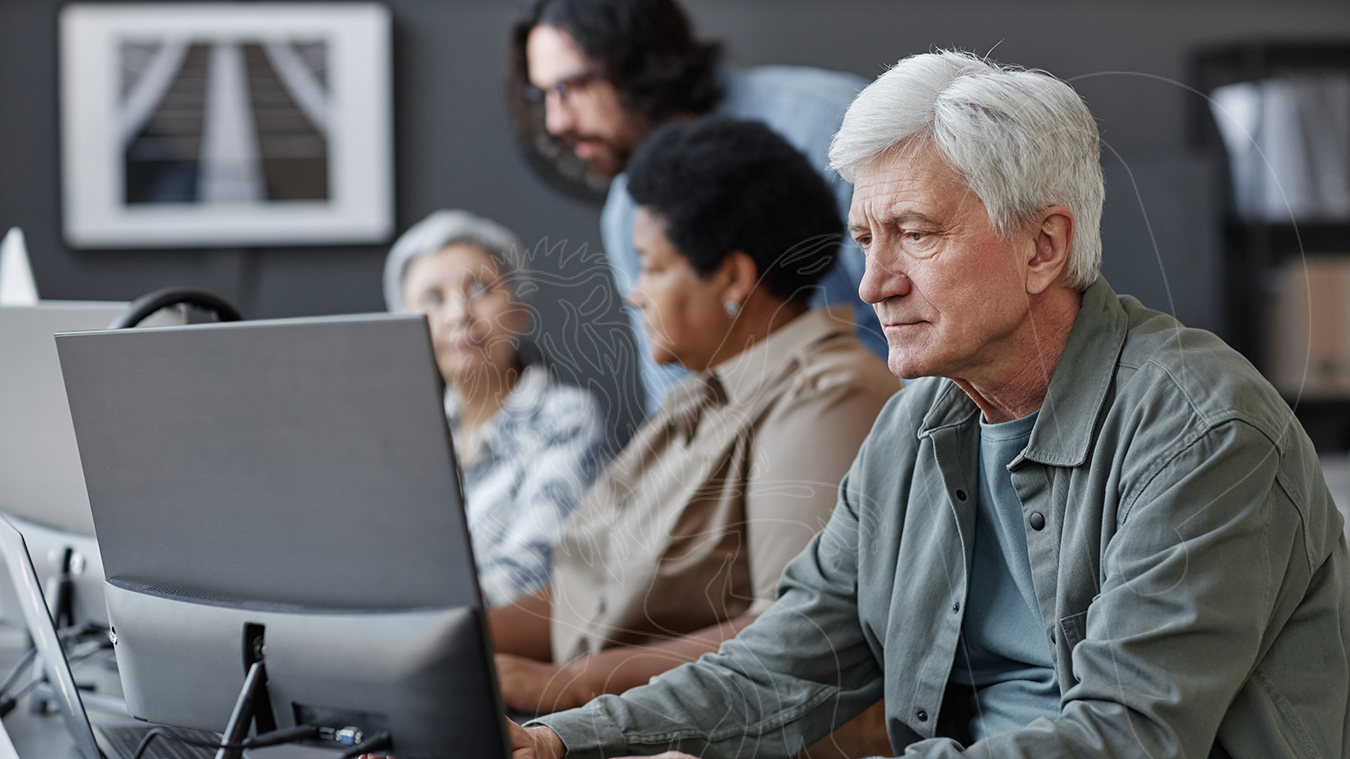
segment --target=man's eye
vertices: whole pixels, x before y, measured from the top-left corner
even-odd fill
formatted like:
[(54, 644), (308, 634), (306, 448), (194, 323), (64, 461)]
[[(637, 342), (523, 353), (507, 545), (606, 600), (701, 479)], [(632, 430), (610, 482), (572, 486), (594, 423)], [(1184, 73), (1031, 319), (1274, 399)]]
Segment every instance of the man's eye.
[(920, 241), (924, 239), (928, 236), (928, 233), (922, 231), (912, 230), (907, 230), (903, 233), (905, 238), (911, 241)]
[(486, 284), (479, 282), (471, 282), (466, 289), (466, 294), (468, 298), (473, 299), (480, 298), (488, 294), (489, 290)]
[(424, 308), (434, 308), (439, 306), (443, 303), (443, 299), (440, 293), (435, 291), (425, 291), (420, 298), (420, 305)]

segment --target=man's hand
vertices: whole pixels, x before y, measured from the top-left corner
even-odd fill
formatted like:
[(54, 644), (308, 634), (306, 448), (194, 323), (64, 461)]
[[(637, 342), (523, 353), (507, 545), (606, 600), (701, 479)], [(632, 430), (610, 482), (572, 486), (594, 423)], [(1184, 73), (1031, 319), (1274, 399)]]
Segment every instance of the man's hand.
[(573, 668), (538, 661), (508, 654), (496, 654), (495, 661), (499, 686), (504, 703), (510, 708), (521, 712), (538, 714), (554, 712), (581, 706), (589, 700), (589, 695), (581, 684)]
[(565, 747), (556, 733), (544, 726), (522, 727), (511, 720), (507, 720), (509, 739), (512, 751), (512, 759), (562, 759), (565, 753)]

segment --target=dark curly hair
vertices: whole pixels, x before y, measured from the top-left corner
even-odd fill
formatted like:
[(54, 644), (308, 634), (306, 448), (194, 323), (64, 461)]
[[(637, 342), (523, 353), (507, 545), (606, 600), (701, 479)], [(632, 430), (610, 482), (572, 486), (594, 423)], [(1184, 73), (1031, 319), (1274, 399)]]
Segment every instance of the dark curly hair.
[(775, 296), (805, 304), (811, 298), (813, 288), (833, 267), (842, 239), (843, 224), (830, 186), (801, 153), (763, 123), (711, 116), (688, 122), (673, 122), (660, 128), (638, 147), (628, 165), (628, 190), (634, 201), (665, 218), (667, 238), (702, 276), (710, 275), (730, 252), (742, 251), (754, 259), (762, 284)]
[[(718, 43), (696, 41), (686, 13), (672, 0), (531, 0), (522, 8), (511, 30), (511, 64), (507, 81), (507, 98), (518, 136), (529, 150), (571, 183), (596, 185), (564, 147), (544, 131), (543, 104), (530, 100), (526, 45), (530, 32), (540, 24), (566, 30), (588, 58), (601, 65), (603, 75), (615, 85), (622, 105), (656, 126), (677, 115), (699, 115), (711, 111), (724, 95), (718, 75), (721, 47)], [(607, 182), (600, 182), (589, 191), (603, 190)]]

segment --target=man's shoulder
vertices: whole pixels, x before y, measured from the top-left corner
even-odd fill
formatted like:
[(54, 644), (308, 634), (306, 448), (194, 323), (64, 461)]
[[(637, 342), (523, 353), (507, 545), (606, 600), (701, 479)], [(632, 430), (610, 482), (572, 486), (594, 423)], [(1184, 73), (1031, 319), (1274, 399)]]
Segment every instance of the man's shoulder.
[(869, 83), (867, 79), (853, 73), (803, 66), (781, 65), (765, 65), (743, 69), (731, 69), (729, 74), (755, 87), (805, 91), (830, 96), (846, 96), (850, 100)]
[(1233, 421), (1244, 421), (1276, 439), (1288, 436), (1290, 411), (1277, 392), (1246, 358), (1208, 331), (1186, 327), (1167, 313), (1148, 308), (1129, 295), (1117, 295), (1101, 276), (1084, 292), (1081, 306), (1042, 407), (1056, 420), (1053, 433), (1038, 426), (1040, 434), (1033, 437), (1046, 461), (1082, 461), (1091, 440), (1118, 422), (1123, 430), (1148, 430), (1160, 435), (1204, 432)]
[(1247, 359), (1213, 333), (1184, 326), (1168, 315), (1147, 308), (1129, 296), (1120, 299), (1129, 323), (1119, 361), (1117, 398), (1155, 404), (1165, 401), (1183, 406), (1200, 420), (1214, 423), (1239, 418), (1271, 431), (1281, 431), (1288, 425), (1290, 410), (1276, 390)]
[(742, 118), (758, 118), (772, 123), (779, 114), (790, 118), (795, 111), (797, 119), (803, 116), (802, 109), (840, 118), (854, 98), (868, 84), (865, 79), (855, 74), (800, 66), (771, 65), (744, 69), (728, 69), (723, 73), (727, 92), (717, 111), (722, 114)]

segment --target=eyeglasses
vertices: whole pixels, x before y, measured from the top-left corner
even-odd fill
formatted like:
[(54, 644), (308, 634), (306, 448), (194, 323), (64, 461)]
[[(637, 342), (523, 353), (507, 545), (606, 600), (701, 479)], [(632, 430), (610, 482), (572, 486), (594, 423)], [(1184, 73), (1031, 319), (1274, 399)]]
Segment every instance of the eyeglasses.
[(556, 83), (543, 88), (530, 85), (525, 88), (525, 97), (533, 103), (541, 103), (545, 101), (548, 94), (552, 93), (561, 101), (566, 101), (576, 94), (585, 91), (602, 77), (589, 72), (585, 72), (563, 79)]

